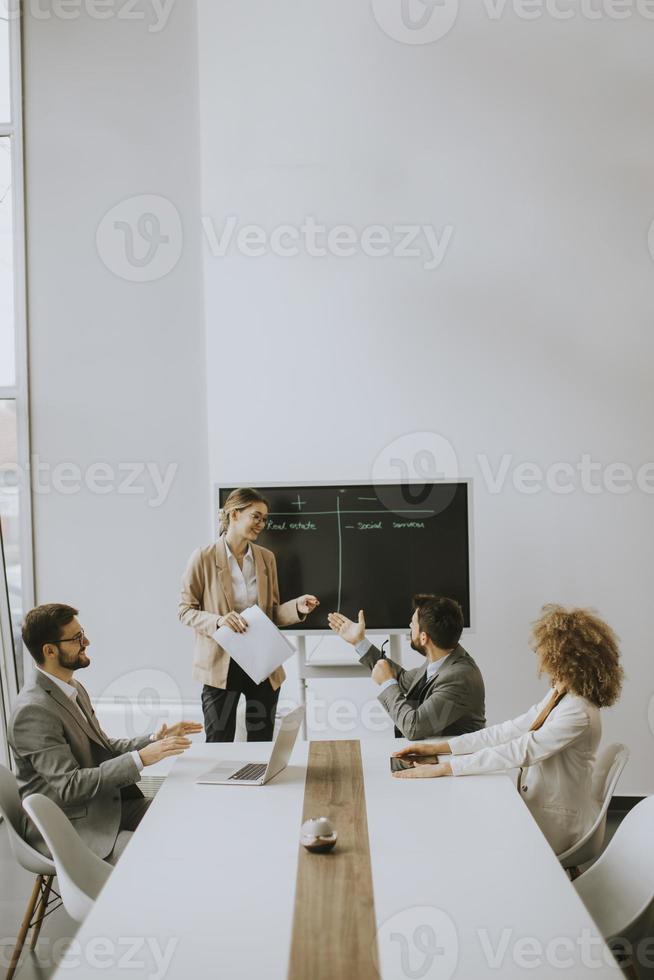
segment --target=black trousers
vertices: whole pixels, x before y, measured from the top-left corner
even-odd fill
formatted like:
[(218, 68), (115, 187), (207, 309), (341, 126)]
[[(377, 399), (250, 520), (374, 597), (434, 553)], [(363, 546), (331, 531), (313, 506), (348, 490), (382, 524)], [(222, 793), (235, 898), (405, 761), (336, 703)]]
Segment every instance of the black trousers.
[(202, 704), (207, 742), (233, 742), (235, 737), (237, 706), (241, 695), (246, 697), (246, 726), (248, 742), (272, 741), (276, 709), (279, 695), (279, 689), (274, 691), (268, 679), (257, 685), (240, 667), (235, 661), (231, 658), (225, 690), (204, 684), (202, 692)]

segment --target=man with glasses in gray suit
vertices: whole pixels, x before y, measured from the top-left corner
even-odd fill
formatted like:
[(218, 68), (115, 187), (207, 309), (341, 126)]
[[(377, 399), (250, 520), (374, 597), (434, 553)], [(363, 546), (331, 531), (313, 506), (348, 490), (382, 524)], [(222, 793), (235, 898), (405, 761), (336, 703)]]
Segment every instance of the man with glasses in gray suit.
[(452, 599), (430, 595), (416, 595), (413, 600), (413, 614), (410, 624), (411, 647), (425, 658), (425, 664), (415, 669), (407, 669), (388, 659), (365, 637), (365, 622), (363, 610), (359, 611), (357, 623), (338, 613), (330, 613), (328, 619), (331, 629), (347, 642), (354, 646), (362, 663), (371, 669), (373, 679), (380, 687), (378, 698), (394, 722), (397, 734), (412, 740), (455, 735), (478, 731), (485, 727), (485, 692), (483, 679), (477, 664), (459, 643), (464, 624), (463, 612), (459, 603)]
[[(150, 802), (136, 786), (143, 768), (170, 756), (179, 755), (192, 744), (186, 735), (202, 730), (202, 725), (184, 721), (169, 727), (164, 724), (155, 734), (129, 739), (112, 739), (100, 727), (87, 691), (74, 677), (75, 672), (91, 665), (87, 650), (90, 642), (77, 619), (78, 610), (68, 605), (52, 603), (36, 607), (27, 614), (22, 629), (23, 640), (37, 665), (33, 676), (21, 690), (10, 717), (9, 736), (21, 797), (40, 792), (56, 802), (72, 822), (80, 836), (99, 857), (115, 863), (144, 815)], [(26, 822), (26, 840), (42, 850), (46, 847), (33, 825)]]

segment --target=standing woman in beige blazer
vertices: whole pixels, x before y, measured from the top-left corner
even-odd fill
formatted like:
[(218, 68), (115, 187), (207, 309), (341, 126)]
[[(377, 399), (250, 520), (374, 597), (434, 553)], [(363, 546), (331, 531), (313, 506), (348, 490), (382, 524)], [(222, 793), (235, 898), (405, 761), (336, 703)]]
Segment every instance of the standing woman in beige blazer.
[(398, 757), (452, 754), (436, 764), (420, 765), (394, 774), (402, 779), (435, 776), (459, 776), (518, 770), (517, 789), (556, 854), (560, 854), (576, 843), (591, 827), (597, 816), (601, 803), (591, 791), (596, 751), (601, 737), (600, 709), (614, 704), (619, 699), (623, 678), (617, 639), (612, 629), (591, 611), (582, 609), (567, 610), (557, 605), (547, 605), (533, 627), (532, 643), (538, 658), (540, 672), (549, 676), (551, 688), (543, 699), (517, 718), (436, 744), (420, 743), (396, 752)]
[(246, 697), (246, 725), (248, 741), (271, 741), (273, 736), (275, 714), (280, 688), (286, 674), (281, 666), (260, 684), (256, 684), (212, 637), (219, 627), (225, 625), (237, 632), (244, 632), (248, 626), (239, 614), (255, 602), (278, 627), (289, 626), (304, 620), (319, 604), (316, 596), (306, 595), (280, 603), (276, 561), (273, 552), (256, 544), (258, 536), (267, 525), (269, 506), (265, 498), (255, 489), (237, 489), (228, 496), (220, 515), (220, 536), (217, 542), (193, 552), (183, 576), (178, 612), (180, 621), (195, 631), (195, 651), (193, 665), (193, 678), (203, 682), (202, 701), (207, 742), (232, 742), (235, 735), (237, 705), (241, 694)]

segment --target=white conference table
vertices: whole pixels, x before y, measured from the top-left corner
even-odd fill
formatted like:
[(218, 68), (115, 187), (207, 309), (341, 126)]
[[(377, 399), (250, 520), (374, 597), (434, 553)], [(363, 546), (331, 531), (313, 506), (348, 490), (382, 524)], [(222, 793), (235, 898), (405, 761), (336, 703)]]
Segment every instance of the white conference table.
[[(402, 741), (373, 740), (361, 743), (380, 969), (383, 980), (410, 977), (475, 980), (485, 977), (597, 977), (621, 977), (586, 910), (509, 779), (503, 775), (404, 781), (390, 778), (389, 757)], [(192, 980), (221, 977), (231, 980), (285, 980), (288, 974), (308, 744), (297, 743), (289, 768), (264, 787), (194, 785), (196, 777), (219, 759), (266, 760), (271, 744), (195, 745), (177, 761), (55, 975), (57, 979), (92, 976)], [(316, 942), (338, 943), (339, 936), (324, 936), (316, 923)], [(338, 829), (338, 812), (330, 813)]]

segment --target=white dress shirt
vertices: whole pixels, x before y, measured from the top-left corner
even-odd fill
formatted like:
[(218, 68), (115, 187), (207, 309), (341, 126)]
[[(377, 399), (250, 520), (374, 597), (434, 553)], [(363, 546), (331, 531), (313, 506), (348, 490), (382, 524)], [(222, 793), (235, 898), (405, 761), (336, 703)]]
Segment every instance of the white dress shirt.
[(234, 605), (234, 610), (239, 613), (258, 602), (258, 594), (256, 570), (252, 549), (249, 544), (244, 557), (242, 570), (230, 549), (225, 536), (224, 544), (231, 576)]
[[(55, 683), (66, 696), (75, 706), (78, 712), (86, 724), (88, 724), (88, 720), (78, 703), (78, 692), (75, 686), (59, 678), (35, 665), (38, 670), (47, 677), (50, 681)], [(144, 766), (140, 756), (139, 752), (135, 750), (130, 753), (139, 772), (143, 770)]]
[[(436, 661), (432, 661), (428, 662), (426, 673), (427, 683), (437, 673), (450, 655), (449, 653), (443, 657)], [(365, 638), (354, 647), (360, 659), (366, 654), (372, 645), (369, 639)], [(380, 685), (379, 692), (380, 693), (389, 687), (397, 683), (396, 678), (390, 678)]]

